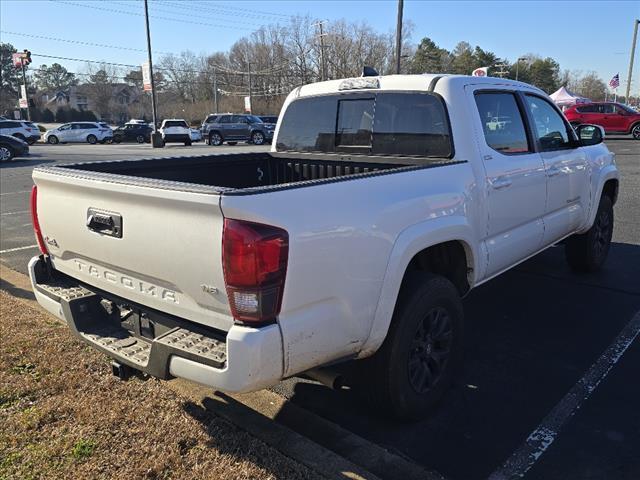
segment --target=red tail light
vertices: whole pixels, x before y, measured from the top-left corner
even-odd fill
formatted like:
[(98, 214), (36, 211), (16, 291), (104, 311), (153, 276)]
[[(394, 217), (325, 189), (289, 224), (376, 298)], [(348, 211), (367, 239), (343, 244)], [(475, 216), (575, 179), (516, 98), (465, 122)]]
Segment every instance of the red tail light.
[(233, 219), (225, 219), (223, 235), (223, 265), (226, 288), (233, 316), (238, 321), (255, 324), (273, 321), (280, 311), (285, 280), (288, 255), (288, 234), (285, 230), (271, 226)]
[(30, 198), (30, 205), (32, 222), (36, 239), (41, 253), (47, 256), (48, 252), (41, 231), (38, 219), (37, 206), (37, 186), (33, 185)]

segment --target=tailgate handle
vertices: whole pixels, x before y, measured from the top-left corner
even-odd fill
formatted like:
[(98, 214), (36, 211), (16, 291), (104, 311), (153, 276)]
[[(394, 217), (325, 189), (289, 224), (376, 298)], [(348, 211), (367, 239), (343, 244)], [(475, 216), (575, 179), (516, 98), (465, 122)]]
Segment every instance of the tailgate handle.
[(122, 215), (115, 213), (102, 211), (92, 208), (88, 208), (87, 215), (86, 225), (88, 229), (104, 235), (110, 236), (118, 238), (122, 238)]

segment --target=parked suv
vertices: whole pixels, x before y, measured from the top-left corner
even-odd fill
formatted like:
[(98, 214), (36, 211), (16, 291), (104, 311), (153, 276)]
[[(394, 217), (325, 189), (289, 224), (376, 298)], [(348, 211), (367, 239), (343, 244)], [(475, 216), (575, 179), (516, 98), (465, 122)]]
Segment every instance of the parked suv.
[(183, 119), (167, 119), (163, 121), (159, 130), (162, 135), (163, 141), (165, 143), (184, 143), (185, 146), (191, 146), (191, 132), (187, 122)]
[(16, 137), (4, 135), (0, 135), (0, 161), (9, 161), (16, 157), (23, 157), (29, 155), (29, 145), (24, 141)]
[(0, 135), (7, 135), (15, 137), (27, 142), (30, 146), (41, 138), (41, 135), (37, 125), (31, 122), (11, 120), (0, 120)]
[(110, 127), (101, 125), (97, 122), (72, 122), (62, 125), (55, 129), (50, 130), (45, 133), (44, 141), (50, 144), (67, 143), (77, 142), (82, 143), (86, 142), (92, 144), (110, 142), (113, 138), (113, 132)]
[(275, 127), (275, 125), (263, 123), (258, 116), (244, 114), (214, 114), (208, 116), (203, 123), (202, 128), (202, 132), (206, 142), (210, 145), (218, 146), (225, 142), (231, 145), (235, 145), (239, 141), (251, 142), (257, 145), (261, 145), (272, 140)]
[(611, 102), (601, 102), (597, 103), (579, 104), (568, 108), (563, 112), (570, 123), (574, 126), (586, 123), (598, 125), (604, 128), (606, 133), (631, 134), (634, 139), (640, 140), (640, 113), (629, 107), (623, 104)]

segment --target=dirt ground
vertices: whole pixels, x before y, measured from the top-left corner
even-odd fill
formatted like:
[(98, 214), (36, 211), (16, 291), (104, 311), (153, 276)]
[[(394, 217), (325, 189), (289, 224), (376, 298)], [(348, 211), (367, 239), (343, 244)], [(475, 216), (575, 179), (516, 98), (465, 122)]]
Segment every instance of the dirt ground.
[(108, 359), (76, 339), (66, 327), (44, 312), (24, 304), (0, 290), (0, 479), (89, 478), (119, 479), (155, 478), (170, 479), (266, 479), (270, 478), (303, 479), (321, 478), (317, 474), (198, 405), (180, 398), (162, 382), (154, 379), (133, 378), (124, 383), (111, 375)]

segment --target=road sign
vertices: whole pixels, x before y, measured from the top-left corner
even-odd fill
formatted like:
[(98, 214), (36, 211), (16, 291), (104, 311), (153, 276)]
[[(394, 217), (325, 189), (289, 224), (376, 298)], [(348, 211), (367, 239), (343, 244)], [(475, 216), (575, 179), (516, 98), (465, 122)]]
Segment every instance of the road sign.
[(251, 113), (251, 99), (249, 96), (245, 96), (244, 98), (244, 102), (245, 110), (247, 113)]
[(28, 108), (28, 102), (26, 98), (20, 98), (19, 101), (19, 107), (22, 108)]
[(22, 67), (23, 53), (13, 53), (12, 56), (13, 65), (16, 67)]
[(143, 89), (145, 91), (152, 91), (151, 76), (149, 65), (149, 64), (150, 63), (146, 62), (142, 64), (141, 69), (142, 69)]
[(27, 96), (26, 87), (23, 83), (21, 86), (21, 98), (26, 99), (27, 99)]

